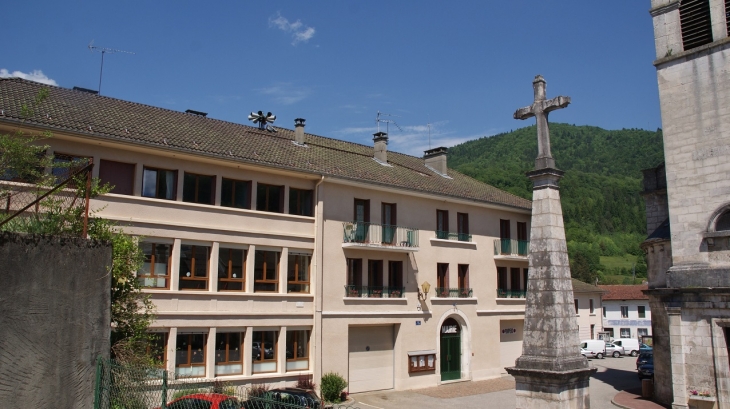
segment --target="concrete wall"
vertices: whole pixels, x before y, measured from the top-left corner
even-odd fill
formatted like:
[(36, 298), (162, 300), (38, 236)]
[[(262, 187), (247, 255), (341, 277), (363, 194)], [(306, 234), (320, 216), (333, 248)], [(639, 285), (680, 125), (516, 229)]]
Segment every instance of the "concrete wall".
[(96, 359), (100, 356), (108, 358), (110, 333), (110, 283), (111, 247), (88, 240), (20, 235), (4, 233), (0, 237), (0, 329), (0, 402), (13, 407), (92, 408)]

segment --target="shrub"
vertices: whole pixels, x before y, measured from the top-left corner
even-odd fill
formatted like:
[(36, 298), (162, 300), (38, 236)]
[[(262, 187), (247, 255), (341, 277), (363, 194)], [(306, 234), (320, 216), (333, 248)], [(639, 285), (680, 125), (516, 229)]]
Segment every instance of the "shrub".
[(265, 384), (256, 384), (251, 386), (249, 390), (248, 395), (250, 397), (261, 397), (265, 395), (268, 391), (269, 390), (269, 386)]
[(299, 375), (298, 380), (296, 386), (296, 388), (312, 390), (316, 390), (316, 385), (313, 381), (312, 379), (312, 375)]
[(185, 388), (187, 389), (183, 389), (175, 391), (171, 398), (170, 397), (169, 401), (175, 400), (181, 397), (192, 394), (204, 393), (205, 391), (199, 388)]
[(321, 396), (326, 402), (339, 403), (341, 398), (341, 393), (348, 385), (347, 381), (337, 373), (330, 372), (323, 375), (321, 379)]

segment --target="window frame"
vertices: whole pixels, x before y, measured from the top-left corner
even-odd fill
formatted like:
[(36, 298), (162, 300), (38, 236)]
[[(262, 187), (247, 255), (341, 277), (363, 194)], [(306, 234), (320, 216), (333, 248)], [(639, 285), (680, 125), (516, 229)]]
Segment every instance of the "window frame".
[[(631, 338), (631, 328), (625, 328), (625, 327), (619, 329), (620, 338)], [(626, 331), (627, 335), (623, 335)]]
[[(143, 166), (142, 177), (142, 183), (141, 196), (144, 197), (158, 199), (162, 200), (166, 200), (177, 201), (177, 191), (178, 171), (176, 170), (160, 168), (153, 167)], [(160, 172), (169, 172), (173, 175), (172, 179), (172, 190), (170, 198), (164, 197), (160, 197), (159, 192), (160, 194)], [(147, 171), (151, 172), (155, 172), (155, 186), (154, 188), (155, 192), (154, 196), (145, 195), (145, 185), (146, 187), (145, 179), (146, 181), (145, 175)]]
[[(162, 355), (162, 360), (159, 362), (155, 361), (155, 366), (159, 368), (164, 370), (168, 361), (168, 353), (169, 332), (162, 332), (155, 331), (147, 333), (149, 337), (148, 340), (146, 350), (148, 356)], [(157, 345), (152, 345), (158, 343), (155, 341), (161, 341), (162, 345), (162, 349), (161, 354), (157, 354), (153, 350), (153, 346), (159, 346)], [(152, 341), (151, 336), (156, 338), (161, 337), (161, 339), (153, 340)]]
[[(175, 352), (176, 353), (175, 370), (175, 376), (179, 378), (197, 378), (206, 376), (205, 370), (207, 358), (206, 356), (207, 348), (208, 334), (194, 333), (177, 333)], [(202, 352), (203, 359), (201, 363), (193, 363), (192, 340), (194, 336), (199, 336), (203, 335), (203, 348), (198, 352)], [(178, 357), (178, 345), (179, 339), (184, 336), (188, 336), (187, 355), (187, 362), (182, 365)], [(177, 374), (177, 368), (191, 368), (194, 367), (204, 367), (204, 375), (192, 375), (188, 376)]]
[[(214, 351), (215, 351), (214, 364), (216, 368), (214, 368), (214, 376), (224, 376), (241, 374), (243, 373), (244, 359), (244, 345), (245, 333), (242, 331), (222, 331), (220, 332), (216, 332), (216, 341)], [(230, 360), (231, 341), (230, 339), (232, 334), (236, 334), (240, 337), (239, 354), (239, 360), (235, 361)], [(241, 373), (234, 373), (218, 374), (216, 370), (218, 366), (236, 365), (237, 364), (241, 365)], [(218, 349), (219, 341), (218, 337), (225, 335), (225, 350)], [(218, 361), (218, 351), (224, 351), (224, 360)]]
[[(309, 294), (311, 291), (310, 284), (311, 286), (311, 261), (312, 255), (310, 254), (288, 253), (287, 278), (287, 293), (292, 293)], [(301, 280), (301, 261), (305, 258), (307, 259), (306, 274), (307, 281)], [(300, 286), (298, 287), (306, 286), (306, 291), (293, 291), (290, 286)], [(290, 278), (293, 272), (293, 280)], [(294, 263), (292, 263), (292, 258), (294, 259)], [(295, 269), (292, 271), (292, 266)]]
[[(252, 203), (251, 205), (252, 188), (252, 181), (240, 180), (222, 177), (221, 180), (221, 207), (243, 209), (251, 210)], [(236, 197), (236, 193), (239, 188), (245, 189), (244, 198), (244, 202), (242, 206), (237, 206)], [(230, 204), (224, 199), (227, 190), (225, 184), (229, 182), (231, 183), (230, 196)], [(242, 188), (240, 184), (243, 184)]]
[(435, 230), (437, 239), (449, 239), (449, 215), (447, 210), (436, 209), (436, 228)]
[[(278, 371), (278, 352), (279, 330), (254, 330), (252, 334), (252, 343), (258, 342), (262, 349), (260, 349), (260, 359), (255, 359), (252, 350), (251, 359), (252, 364), (251, 366), (252, 374), (265, 373), (273, 373)], [(265, 333), (272, 332), (273, 334), (274, 344), (272, 348), (273, 352), (273, 358), (265, 359)], [(265, 363), (268, 362), (275, 362), (275, 369), (271, 371), (255, 371), (255, 363)], [(257, 334), (262, 335), (259, 340), (255, 339)]]
[[(113, 184), (113, 188), (108, 192), (110, 193), (130, 196), (134, 194), (136, 166), (136, 163), (128, 163), (106, 159), (100, 159), (99, 168), (99, 179), (102, 184), (108, 183), (112, 184), (109, 180), (118, 177), (117, 180), (122, 178), (118, 176), (130, 177), (132, 179), (128, 181), (130, 185), (129, 193), (118, 191), (121, 190), (119, 184)], [(122, 174), (118, 171), (121, 167), (128, 171), (131, 167), (131, 175)], [(114, 168), (107, 175), (106, 166), (113, 166)]]
[(646, 318), (646, 306), (640, 305), (642, 306), (637, 306), (638, 319), (639, 318)]
[[(174, 245), (167, 243), (161, 243), (149, 241), (142, 241), (138, 243), (140, 247), (146, 244), (152, 245), (149, 264), (150, 266), (150, 275), (140, 274), (141, 270), (137, 270), (136, 276), (138, 280), (143, 279), (155, 279), (164, 278), (166, 285), (162, 287), (142, 285), (143, 288), (158, 289), (170, 289), (172, 261), (172, 257)], [(156, 256), (157, 255), (156, 248), (159, 245), (168, 247), (167, 266), (165, 275), (159, 275), (155, 274)], [(143, 265), (147, 262), (147, 256), (144, 252), (144, 248), (141, 248), (145, 258)]]
[[(621, 305), (620, 308), (621, 318), (624, 319), (629, 318), (629, 306), (627, 305)], [(626, 312), (624, 315), (624, 311)]]
[(362, 258), (346, 258), (347, 266), (347, 285), (350, 286), (362, 287), (362, 268), (363, 262)]
[[(449, 288), (449, 263), (437, 263), (437, 283), (436, 288)], [(437, 293), (436, 296), (440, 296)]]
[[(216, 189), (216, 175), (207, 175), (189, 172), (183, 172), (183, 189), (182, 202), (208, 205), (212, 205), (215, 203)], [(210, 178), (210, 197), (206, 200), (201, 200), (200, 193), (201, 178)], [(195, 186), (192, 200), (190, 200), (189, 193), (186, 188), (188, 182), (188, 178), (194, 179)]]
[(468, 241), (468, 237), (470, 233), (469, 230), (469, 214), (467, 213), (457, 212), (457, 234), (459, 241)]
[[(246, 269), (248, 253), (248, 249), (244, 249), (219, 246), (219, 251), (217, 275), (217, 291), (222, 292), (242, 292), (246, 291)], [(241, 277), (231, 277), (234, 273), (233, 262), (234, 262), (233, 253), (235, 251), (242, 251), (242, 256)], [(241, 290), (231, 289), (222, 289), (222, 283), (241, 283)], [(222, 257), (221, 256), (226, 249), (228, 252), (228, 261), (226, 265), (221, 264)], [(225, 269), (225, 276), (221, 277), (221, 268)]]
[[(470, 290), (469, 281), (469, 264), (457, 264), (458, 283), (458, 287), (457, 287), (460, 291), (465, 290)], [(468, 296), (468, 294), (465, 295)], [(460, 294), (463, 295), (465, 294)]]
[[(293, 358), (286, 358), (286, 362), (292, 362), (307, 361), (307, 368), (295, 369), (289, 370), (288, 368), (286, 372), (293, 371), (297, 371), (308, 370), (309, 368), (311, 334), (311, 330), (287, 330), (286, 335), (286, 351), (288, 354), (290, 342), (290, 334), (294, 344), (292, 348), (293, 354)], [(297, 334), (302, 332), (306, 333), (306, 346), (303, 350), (305, 354), (304, 356), (298, 356), (298, 339)]]
[[(256, 249), (254, 255), (254, 293), (279, 293), (279, 281), (281, 258), (281, 251), (267, 250), (260, 250)], [(268, 266), (266, 256), (269, 253), (273, 253), (275, 256), (274, 278), (268, 278), (267, 274)], [(261, 254), (262, 266), (261, 264), (262, 278), (260, 279), (256, 278), (256, 271), (258, 267), (259, 258), (259, 254)], [(270, 284), (274, 284), (274, 290), (265, 290), (257, 289), (257, 285), (267, 285)]]
[(388, 260), (388, 286), (391, 293), (397, 286), (398, 290), (396, 291), (402, 291), (399, 289), (404, 288), (403, 281), (403, 262), (398, 260)]
[[(181, 244), (180, 249), (179, 275), (178, 290), (185, 291), (205, 291), (209, 289), (208, 284), (210, 276), (210, 258), (212, 251), (212, 247), (203, 245), (193, 244)], [(205, 269), (205, 277), (196, 276), (196, 267), (197, 261), (195, 248), (206, 248), (207, 257), (204, 261)], [(191, 249), (191, 260), (189, 273), (191, 274), (189, 277), (184, 275), (184, 266), (183, 259), (185, 251), (185, 247), (189, 246)], [(183, 288), (182, 286), (183, 282), (200, 282), (204, 283), (204, 288)]]
[[(301, 189), (289, 187), (289, 214), (312, 217), (314, 214), (314, 190), (308, 189)], [(307, 212), (306, 202), (307, 202), (306, 194), (309, 194), (309, 207)], [(292, 204), (295, 204), (294, 209), (292, 209)]]
[(591, 314), (595, 314), (594, 301), (595, 300), (591, 298), (590, 300), (589, 298), (589, 313)]
[[(257, 189), (256, 210), (261, 211), (275, 213), (284, 213), (284, 199), (285, 185), (274, 185), (263, 183), (257, 183)], [(279, 195), (278, 204), (273, 204), (273, 205), (277, 206), (277, 210), (269, 210), (273, 208), (270, 202), (270, 191), (273, 189), (279, 189)], [(261, 198), (260, 191), (262, 188), (265, 192), (263, 206), (260, 206), (261, 202), (260, 203)]]

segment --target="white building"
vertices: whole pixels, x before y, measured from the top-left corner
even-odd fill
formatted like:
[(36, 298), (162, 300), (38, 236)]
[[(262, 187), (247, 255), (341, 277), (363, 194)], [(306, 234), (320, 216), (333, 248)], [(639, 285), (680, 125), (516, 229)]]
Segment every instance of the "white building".
[(603, 290), (597, 286), (592, 285), (572, 278), (572, 283), (574, 295), (574, 300), (580, 340), (593, 339), (598, 339), (598, 334), (604, 331), (600, 314), (602, 301)]
[(603, 298), (603, 323), (604, 331), (610, 334), (610, 338), (635, 338), (641, 340), (643, 336), (651, 336), (651, 314), (648, 296), (642, 292), (648, 289), (647, 283), (640, 285), (600, 285), (599, 287), (605, 291)]

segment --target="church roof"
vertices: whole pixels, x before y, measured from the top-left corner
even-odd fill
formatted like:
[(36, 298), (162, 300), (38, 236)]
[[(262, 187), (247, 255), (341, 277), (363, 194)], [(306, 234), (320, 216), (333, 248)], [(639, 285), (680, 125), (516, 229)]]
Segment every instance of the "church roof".
[[(306, 147), (294, 145), (294, 130), (276, 127), (277, 132), (271, 132), (254, 127), (161, 108), (65, 88), (45, 85), (17, 78), (0, 78), (0, 122), (39, 127), (50, 131), (67, 132), (90, 137), (210, 157), (355, 181), (413, 191), (457, 198), (527, 210), (531, 209), (531, 201), (514, 195), (450, 169), (447, 179), (425, 166), (424, 159), (395, 152), (388, 152), (388, 167), (373, 160), (374, 147), (306, 133)], [(25, 119), (21, 114), (21, 105), (32, 103), (38, 91), (46, 87), (50, 95)]]

